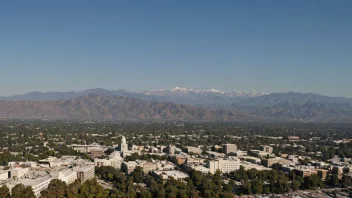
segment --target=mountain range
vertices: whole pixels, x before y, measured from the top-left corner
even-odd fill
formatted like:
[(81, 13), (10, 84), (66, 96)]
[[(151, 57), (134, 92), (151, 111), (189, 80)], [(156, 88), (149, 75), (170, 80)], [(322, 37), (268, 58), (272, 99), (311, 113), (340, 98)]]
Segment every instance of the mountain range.
[(0, 118), (7, 118), (63, 119), (100, 120), (176, 120), (199, 121), (235, 121), (258, 120), (312, 121), (317, 122), (352, 122), (352, 99), (340, 97), (332, 97), (309, 93), (298, 93), (294, 92), (265, 94), (266, 93), (233, 91), (229, 92), (212, 89), (206, 90), (196, 90), (176, 87), (172, 89), (165, 89), (151, 90), (140, 92), (133, 92), (121, 89), (114, 91), (102, 89), (93, 89), (77, 92), (48, 92), (46, 93), (36, 92), (0, 98)]
[(135, 98), (157, 102), (172, 102), (180, 104), (194, 105), (205, 104), (219, 105), (226, 104), (231, 104), (239, 100), (253, 97), (257, 96), (266, 95), (263, 93), (253, 91), (249, 92), (237, 91), (220, 91), (215, 89), (203, 90), (199, 90), (183, 88), (176, 87), (172, 89), (166, 89), (150, 90), (139, 92), (133, 92), (123, 89), (116, 90), (94, 89), (90, 89), (82, 91), (76, 92), (70, 91), (72, 92), (32, 92), (21, 95), (17, 95), (5, 97), (0, 97), (0, 100), (10, 100), (17, 101), (30, 100), (34, 101), (57, 100), (67, 100), (91, 94), (97, 94), (117, 96), (122, 96)]

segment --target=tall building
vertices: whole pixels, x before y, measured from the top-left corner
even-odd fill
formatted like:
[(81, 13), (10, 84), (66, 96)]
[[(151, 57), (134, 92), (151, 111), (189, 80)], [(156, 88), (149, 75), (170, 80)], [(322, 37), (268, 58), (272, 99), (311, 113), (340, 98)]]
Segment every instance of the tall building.
[(238, 170), (240, 167), (240, 160), (241, 159), (232, 157), (228, 159), (222, 159), (207, 161), (207, 167), (209, 168), (209, 172), (213, 174), (218, 170), (222, 172), (223, 173), (229, 173), (233, 171)]
[(125, 136), (122, 136), (121, 144), (120, 148), (121, 152), (127, 152), (128, 151), (128, 147), (127, 142), (125, 138)]
[(86, 167), (81, 167), (77, 169), (77, 178), (80, 179), (80, 180), (82, 184), (86, 181), (94, 178), (95, 171), (95, 167), (93, 166), (84, 166)]
[(171, 155), (174, 155), (175, 150), (175, 146), (173, 145), (169, 145), (167, 148), (167, 153)]
[(266, 145), (263, 146), (263, 151), (267, 153), (272, 153), (273, 151), (273, 147)]
[(234, 153), (237, 151), (237, 145), (233, 144), (224, 144), (223, 147), (223, 151), (225, 154)]

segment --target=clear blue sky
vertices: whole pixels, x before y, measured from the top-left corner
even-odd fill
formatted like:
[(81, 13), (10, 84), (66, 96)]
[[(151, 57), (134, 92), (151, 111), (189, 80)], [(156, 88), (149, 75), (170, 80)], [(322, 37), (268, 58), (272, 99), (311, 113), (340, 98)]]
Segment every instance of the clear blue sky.
[(352, 97), (352, 1), (348, 0), (330, 1), (318, 0), (272, 1), (249, 1), (245, 0), (199, 1), (80, 1), (14, 1), (0, 2), (0, 96), (9, 95), (34, 91), (56, 91), (79, 90), (90, 88), (118, 89), (123, 88), (135, 91), (158, 88), (184, 87), (201, 89), (212, 88), (227, 90), (237, 89), (246, 91), (253, 90), (265, 92), (285, 92), (290, 91), (311, 92), (335, 96), (343, 96)]

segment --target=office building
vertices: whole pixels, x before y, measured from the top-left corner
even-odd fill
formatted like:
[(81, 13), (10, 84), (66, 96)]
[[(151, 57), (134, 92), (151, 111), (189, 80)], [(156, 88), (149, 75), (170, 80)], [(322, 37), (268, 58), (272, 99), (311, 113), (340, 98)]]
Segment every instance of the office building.
[(224, 144), (223, 147), (223, 153), (227, 154), (234, 153), (237, 151), (237, 145), (233, 144)]
[(228, 159), (219, 159), (215, 160), (207, 161), (207, 167), (209, 168), (209, 172), (213, 174), (218, 170), (223, 173), (229, 173), (233, 171), (238, 170), (240, 167), (240, 159), (238, 158), (232, 157)]

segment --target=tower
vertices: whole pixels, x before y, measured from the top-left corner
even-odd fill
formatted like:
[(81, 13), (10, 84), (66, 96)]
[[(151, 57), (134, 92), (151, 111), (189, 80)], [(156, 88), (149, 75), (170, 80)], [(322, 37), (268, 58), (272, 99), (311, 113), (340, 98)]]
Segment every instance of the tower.
[(122, 136), (121, 145), (120, 150), (121, 148), (121, 152), (124, 152), (128, 151), (128, 147), (127, 142), (124, 136)]

